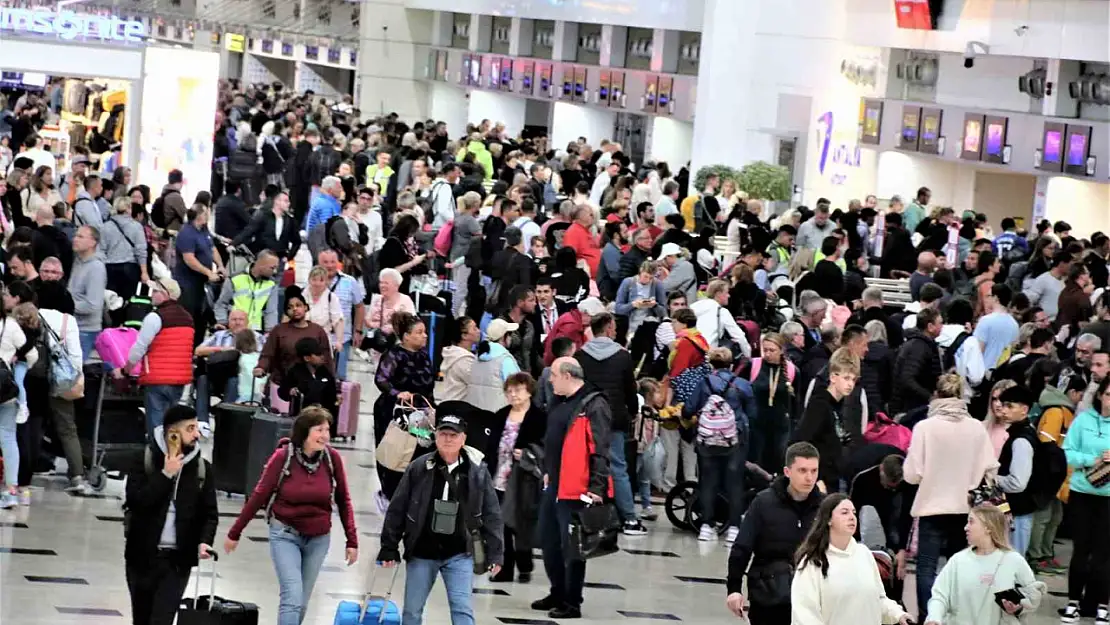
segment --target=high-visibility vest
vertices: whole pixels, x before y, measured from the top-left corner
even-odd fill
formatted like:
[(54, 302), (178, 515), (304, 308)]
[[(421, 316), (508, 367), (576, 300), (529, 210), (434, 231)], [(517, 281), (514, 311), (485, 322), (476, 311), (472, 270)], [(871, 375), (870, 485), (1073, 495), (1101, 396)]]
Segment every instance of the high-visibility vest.
[(233, 308), (247, 313), (249, 326), (253, 330), (261, 332), (268, 330), (263, 328), (264, 314), (268, 300), (277, 284), (270, 278), (256, 281), (249, 271), (235, 276), (231, 280), (233, 291)]

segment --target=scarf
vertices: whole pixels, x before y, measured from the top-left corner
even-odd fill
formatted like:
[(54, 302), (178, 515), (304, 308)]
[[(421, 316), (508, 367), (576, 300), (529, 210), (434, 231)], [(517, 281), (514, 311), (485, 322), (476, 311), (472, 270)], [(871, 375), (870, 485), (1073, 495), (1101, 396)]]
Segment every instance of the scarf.
[(326, 449), (316, 453), (311, 458), (304, 453), (303, 447), (295, 447), (295, 456), (299, 464), (311, 475), (317, 471), (323, 458), (323, 454)]

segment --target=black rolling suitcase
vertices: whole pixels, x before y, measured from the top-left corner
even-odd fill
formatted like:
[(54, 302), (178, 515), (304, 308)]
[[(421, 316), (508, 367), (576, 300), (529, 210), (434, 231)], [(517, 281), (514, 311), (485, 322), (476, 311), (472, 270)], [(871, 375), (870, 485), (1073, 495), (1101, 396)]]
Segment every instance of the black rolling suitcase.
[(274, 414), (264, 411), (260, 411), (251, 418), (251, 427), (246, 456), (246, 482), (249, 493), (258, 481), (264, 469), (267, 462), (276, 450), (281, 439), (290, 435), (293, 419), (288, 417)]
[(177, 625), (257, 625), (259, 621), (259, 610), (257, 605), (229, 600), (215, 595), (216, 565), (218, 557), (215, 551), (210, 551), (212, 564), (210, 594), (206, 596), (199, 596), (200, 576), (199, 565), (194, 597), (183, 599), (179, 607), (177, 618)]
[(213, 441), (213, 466), (215, 470), (215, 484), (218, 491), (246, 495), (253, 489), (254, 483), (247, 480), (248, 457), (242, 450), (248, 449), (252, 430), (252, 420), (256, 413), (265, 410), (261, 406), (254, 404), (225, 403), (216, 406), (211, 412), (216, 425)]

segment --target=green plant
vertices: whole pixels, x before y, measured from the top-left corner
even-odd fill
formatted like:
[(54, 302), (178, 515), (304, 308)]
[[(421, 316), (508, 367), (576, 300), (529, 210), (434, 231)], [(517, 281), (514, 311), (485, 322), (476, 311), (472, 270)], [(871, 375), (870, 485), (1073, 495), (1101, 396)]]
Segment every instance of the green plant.
[(747, 164), (740, 170), (737, 180), (737, 185), (740, 190), (746, 192), (750, 198), (777, 201), (789, 200), (791, 196), (790, 179), (790, 171), (785, 167), (760, 161)]
[(720, 179), (722, 184), (726, 180), (731, 180), (735, 183), (738, 183), (740, 172), (732, 167), (725, 165), (709, 165), (703, 167), (697, 171), (694, 181), (694, 187), (699, 193), (705, 188), (707, 180), (712, 175), (717, 175)]

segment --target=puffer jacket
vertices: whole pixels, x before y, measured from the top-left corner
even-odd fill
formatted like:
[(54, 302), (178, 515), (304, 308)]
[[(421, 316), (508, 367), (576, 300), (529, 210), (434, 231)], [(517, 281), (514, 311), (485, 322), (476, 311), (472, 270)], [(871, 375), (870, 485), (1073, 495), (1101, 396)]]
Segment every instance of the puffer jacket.
[(472, 368), (476, 360), (476, 355), (471, 351), (455, 345), (449, 345), (442, 350), (442, 362), (440, 370), (443, 375), (443, 380), (436, 394), (438, 403), (448, 401), (465, 401)]
[(907, 332), (904, 343), (899, 350), (894, 364), (894, 379), (899, 381), (894, 386), (889, 410), (895, 414), (906, 412), (929, 403), (942, 369), (939, 351), (936, 341), (918, 330), (914, 329)]
[(858, 385), (864, 388), (873, 404), (873, 412), (886, 412), (886, 408), (891, 398), (892, 390), (892, 375), (895, 353), (887, 344), (877, 341), (869, 342), (868, 350), (862, 362), (860, 379)]
[(612, 339), (605, 337), (598, 337), (586, 343), (573, 355), (581, 365), (588, 383), (602, 392), (609, 403), (612, 417), (611, 430), (621, 432), (628, 431), (632, 416), (638, 414), (638, 398), (631, 354)]

